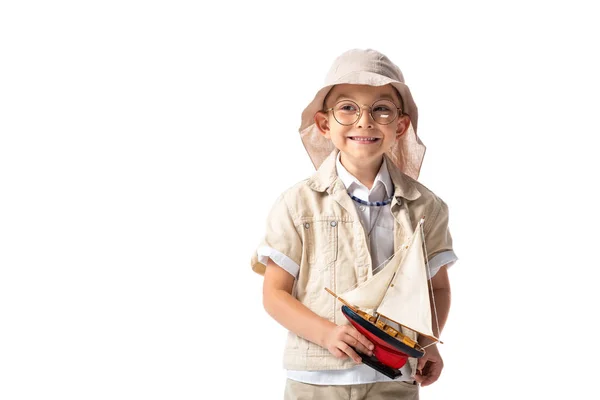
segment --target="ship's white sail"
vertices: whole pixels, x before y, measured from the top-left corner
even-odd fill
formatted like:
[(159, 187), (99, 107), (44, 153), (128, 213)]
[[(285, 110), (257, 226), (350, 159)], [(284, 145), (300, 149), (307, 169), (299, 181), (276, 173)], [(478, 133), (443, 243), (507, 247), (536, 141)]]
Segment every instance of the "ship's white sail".
[(351, 304), (358, 307), (363, 310), (375, 310), (380, 304), (397, 269), (400, 264), (402, 259), (406, 253), (406, 249), (402, 248), (400, 251), (396, 252), (390, 261), (379, 271), (368, 280), (359, 285), (355, 288), (341, 295), (342, 298)]
[(433, 334), (427, 270), (423, 249), (423, 238), (422, 225), (425, 220), (420, 220), (408, 243), (396, 252), (392, 258), (381, 270), (366, 281), (349, 291), (340, 295), (343, 300), (365, 311), (373, 310), (390, 320), (425, 335), (435, 338)]
[(415, 231), (410, 245), (401, 261), (390, 285), (384, 295), (383, 299), (377, 308), (377, 312), (390, 319), (408, 328), (428, 336), (434, 337), (432, 330), (431, 313), (427, 271), (423, 251), (423, 236), (420, 222)]

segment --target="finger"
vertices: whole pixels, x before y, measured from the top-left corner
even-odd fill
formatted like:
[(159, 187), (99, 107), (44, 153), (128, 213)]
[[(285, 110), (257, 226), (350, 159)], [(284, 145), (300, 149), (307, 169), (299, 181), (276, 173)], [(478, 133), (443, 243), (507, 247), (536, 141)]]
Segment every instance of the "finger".
[(441, 374), (441, 373), (443, 366), (441, 363), (430, 363), (428, 366), (426, 373), (422, 382), (422, 386), (426, 386), (431, 384), (438, 380), (438, 379)]
[(427, 378), (428, 374), (428, 368), (429, 368), (426, 361), (422, 361), (422, 359), (419, 359), (414, 377), (417, 382), (421, 383)]
[(374, 346), (374, 344), (370, 341), (355, 328), (351, 326), (348, 326), (347, 334), (354, 338), (356, 342), (351, 344), (356, 347), (359, 343), (365, 348), (371, 350), (373, 350)]
[(357, 338), (354, 337), (349, 334), (348, 334), (344, 337), (343, 341), (344, 341), (348, 344), (353, 347), (359, 352), (363, 353), (364, 354), (372, 355), (372, 351), (364, 346), (361, 342), (359, 342)]
[(329, 351), (334, 355), (334, 357), (341, 359), (346, 357), (346, 354), (337, 348), (335, 348)]
[(361, 357), (346, 343), (344, 342), (340, 342), (340, 343), (337, 347), (346, 354), (357, 363), (361, 363), (362, 361)]
[(439, 376), (428, 376), (421, 382), (421, 386), (425, 387), (433, 383), (438, 380)]
[(425, 355), (418, 359), (417, 368), (418, 370), (422, 370), (426, 364), (428, 360), (428, 359), (427, 355)]
[(363, 335), (355, 329), (353, 335), (361, 345), (370, 350), (374, 350), (374, 344), (370, 341)]

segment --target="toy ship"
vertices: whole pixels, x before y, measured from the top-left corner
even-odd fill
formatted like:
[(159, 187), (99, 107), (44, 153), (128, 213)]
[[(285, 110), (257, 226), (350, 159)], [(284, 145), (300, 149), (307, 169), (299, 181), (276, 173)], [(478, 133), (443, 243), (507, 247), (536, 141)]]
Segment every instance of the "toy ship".
[[(419, 221), (413, 234), (390, 259), (388, 263), (378, 268), (370, 279), (339, 295), (326, 288), (325, 290), (337, 298), (342, 304), (342, 313), (358, 331), (374, 344), (373, 356), (359, 353), (364, 363), (392, 379), (402, 375), (399, 370), (407, 361), (409, 357), (421, 358), (426, 351), (415, 341), (403, 333), (401, 327), (406, 328), (429, 338), (436, 344), (440, 340), (433, 335), (428, 279), (429, 271), (425, 258), (423, 232), (424, 218)], [(399, 325), (391, 326), (394, 322)]]

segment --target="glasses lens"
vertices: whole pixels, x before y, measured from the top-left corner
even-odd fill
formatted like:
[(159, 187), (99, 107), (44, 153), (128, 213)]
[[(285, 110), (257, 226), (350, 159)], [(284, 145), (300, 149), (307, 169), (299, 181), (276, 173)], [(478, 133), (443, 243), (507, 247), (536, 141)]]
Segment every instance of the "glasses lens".
[(397, 116), (397, 110), (396, 106), (393, 102), (385, 100), (380, 100), (373, 104), (372, 109), (372, 116), (375, 122), (385, 125), (390, 123), (394, 121)]
[(348, 100), (344, 100), (339, 102), (335, 105), (333, 110), (335, 119), (342, 125), (351, 125), (355, 123), (358, 118), (360, 112), (357, 104)]

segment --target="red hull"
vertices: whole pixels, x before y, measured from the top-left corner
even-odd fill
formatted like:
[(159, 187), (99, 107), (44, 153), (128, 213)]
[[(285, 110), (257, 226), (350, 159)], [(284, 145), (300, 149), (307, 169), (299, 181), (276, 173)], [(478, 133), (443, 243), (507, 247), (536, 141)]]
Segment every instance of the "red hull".
[(370, 332), (351, 318), (347, 318), (356, 329), (375, 345), (374, 346), (373, 355), (382, 363), (393, 368), (398, 369), (405, 365), (408, 359), (408, 355), (396, 349), (381, 339)]

